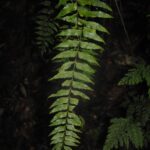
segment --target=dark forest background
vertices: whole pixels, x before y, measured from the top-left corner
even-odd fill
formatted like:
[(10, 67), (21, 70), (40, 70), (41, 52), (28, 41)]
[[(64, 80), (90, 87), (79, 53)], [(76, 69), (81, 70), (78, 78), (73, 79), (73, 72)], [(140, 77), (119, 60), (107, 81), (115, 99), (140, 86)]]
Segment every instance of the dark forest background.
[[(47, 100), (49, 88), (56, 88), (51, 86), (47, 81), (48, 77), (53, 73), (52, 66), (50, 59), (53, 55), (49, 52), (41, 52), (36, 45), (35, 40), (36, 35), (35, 32), (36, 22), (35, 24), (36, 17), (40, 8), (40, 0), (0, 0), (0, 150), (49, 150), (49, 140), (48, 135), (50, 130), (48, 126), (49, 122), (48, 109), (51, 102)], [(125, 33), (114, 0), (109, 0), (109, 4), (113, 9), (113, 13), (114, 19), (105, 23), (112, 35), (106, 36), (107, 42), (106, 50), (101, 57), (101, 66), (97, 72), (95, 79), (96, 83), (95, 92), (91, 93), (92, 97), (90, 102), (81, 104), (78, 108), (85, 121), (85, 128), (82, 137), (82, 142), (79, 149), (84, 150), (101, 150), (105, 140), (109, 124), (110, 118), (124, 116), (126, 111), (120, 106), (129, 89), (125, 87), (116, 86), (117, 84), (127, 71), (128, 69), (132, 67), (132, 60), (137, 60), (143, 58), (149, 65), (150, 61), (150, 19), (147, 15), (150, 9), (150, 0), (117, 0), (130, 38), (130, 43)]]

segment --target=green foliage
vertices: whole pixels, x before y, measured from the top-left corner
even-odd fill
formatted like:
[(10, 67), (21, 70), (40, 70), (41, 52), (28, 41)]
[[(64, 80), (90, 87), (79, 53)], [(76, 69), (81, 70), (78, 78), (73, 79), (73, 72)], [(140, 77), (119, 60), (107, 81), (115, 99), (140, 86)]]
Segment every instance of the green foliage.
[(59, 53), (52, 59), (56, 62), (59, 62), (58, 73), (48, 80), (50, 81), (55, 80), (62, 80), (61, 88), (57, 91), (48, 97), (56, 99), (50, 108), (50, 114), (53, 114), (53, 118), (50, 123), (50, 126), (54, 126), (54, 130), (50, 133), (51, 139), (51, 144), (53, 144), (53, 150), (72, 150), (72, 147), (76, 147), (80, 142), (78, 133), (80, 133), (83, 125), (83, 120), (75, 113), (75, 109), (81, 99), (86, 100), (90, 99), (86, 91), (92, 91), (91, 85), (94, 85), (93, 79), (93, 75), (95, 72), (94, 66), (99, 66), (99, 63), (97, 59), (97, 55), (103, 52), (102, 44), (106, 43), (100, 33), (109, 33), (106, 28), (99, 23), (100, 19), (113, 18), (106, 12), (111, 12), (111, 8), (105, 3), (99, 0), (78, 0), (74, 1), (68, 0), (60, 0), (56, 8), (61, 8), (56, 18), (61, 24), (60, 31), (57, 35), (59, 41), (55, 48)]
[(127, 116), (132, 118), (133, 119), (137, 122), (140, 122), (141, 126), (144, 126), (142, 127), (146, 126), (146, 125), (150, 119), (150, 107), (149, 98), (148, 100), (145, 96), (141, 95), (143, 96), (133, 96), (132, 101), (129, 99), (127, 103), (127, 106), (125, 107), (128, 107), (127, 112)]
[(143, 147), (143, 143), (144, 139), (143, 133), (141, 129), (138, 125), (138, 124), (134, 122), (128, 118), (116, 118), (111, 120), (111, 125), (109, 126), (107, 138), (103, 150), (110, 150), (114, 148), (117, 149), (120, 147), (127, 147), (125, 148), (129, 149), (129, 145), (130, 143), (135, 146), (135, 148), (139, 149)]
[(126, 75), (125, 74), (125, 78), (124, 76), (119, 83), (119, 85), (136, 85), (143, 82), (144, 81), (146, 81), (148, 88), (149, 86), (148, 94), (150, 98), (150, 65), (146, 65), (143, 63), (140, 64), (136, 65), (136, 67), (132, 69), (130, 69)]
[[(130, 142), (136, 149), (140, 149), (147, 145), (150, 142), (149, 129), (146, 128), (149, 126), (150, 116), (150, 105), (149, 100), (146, 96), (141, 95), (139, 96), (131, 95), (131, 98), (126, 100), (124, 103), (127, 110), (127, 117), (125, 118), (120, 118), (112, 119), (111, 122), (112, 123), (108, 130), (108, 133), (106, 141), (105, 140), (104, 150), (110, 150), (114, 148), (125, 147), (129, 149)], [(136, 67), (132, 69), (129, 70), (127, 74), (123, 77), (119, 83), (119, 85), (136, 85), (140, 83), (146, 82), (148, 87), (150, 88), (150, 66), (143, 63), (136, 65)], [(150, 98), (150, 90), (148, 90), (149, 99)]]
[(145, 99), (147, 98), (143, 96), (139, 96), (137, 97), (133, 96), (133, 100), (129, 99), (126, 102), (125, 108), (127, 108), (127, 117), (125, 118), (116, 118), (111, 120), (111, 124), (108, 129), (108, 133), (106, 141), (105, 140), (104, 150), (110, 150), (114, 148), (117, 149), (120, 147), (126, 147), (126, 149), (129, 149), (131, 144), (137, 149), (141, 149), (149, 144), (150, 140), (149, 128), (150, 114), (150, 104), (148, 99)]
[(51, 5), (50, 1), (46, 0), (48, 1), (41, 2), (42, 9), (39, 12), (39, 14), (36, 19), (36, 23), (37, 25), (36, 30), (35, 34), (36, 32), (36, 43), (42, 54), (43, 53), (44, 53), (48, 51), (50, 52), (50, 47), (53, 46), (54, 42), (54, 37), (53, 39), (55, 32), (56, 34), (57, 29), (57, 25), (54, 21), (52, 17), (53, 11), (52, 9), (51, 11)]
[(147, 147), (148, 143), (149, 145), (150, 139), (149, 129), (150, 117), (150, 103), (148, 98), (142, 95), (138, 96), (133, 95), (132, 102), (131, 99), (128, 99), (127, 106), (126, 108), (128, 108), (127, 111), (127, 117), (129, 117), (133, 120), (135, 121), (133, 122), (138, 122), (138, 123), (140, 126), (142, 130), (144, 137), (144, 143), (143, 147)]

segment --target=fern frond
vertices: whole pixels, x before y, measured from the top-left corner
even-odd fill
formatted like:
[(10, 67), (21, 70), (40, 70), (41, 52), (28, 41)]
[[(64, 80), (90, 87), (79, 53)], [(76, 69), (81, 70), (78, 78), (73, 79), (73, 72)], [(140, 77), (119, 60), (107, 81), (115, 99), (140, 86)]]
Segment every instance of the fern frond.
[(150, 119), (150, 105), (149, 101), (146, 97), (142, 95), (143, 96), (139, 96), (133, 97), (133, 99), (129, 104), (127, 111), (127, 116), (132, 117), (134, 116), (134, 120), (137, 120), (135, 121), (140, 122), (141, 126), (145, 126), (148, 122)]
[[(62, 63), (58, 68), (58, 73), (48, 80), (50, 81), (55, 80), (62, 80), (61, 89), (50, 95), (49, 98), (56, 98), (55, 102), (54, 102), (50, 108), (50, 114), (54, 114), (53, 118), (50, 123), (50, 126), (55, 126), (54, 130), (50, 133), (51, 139), (51, 144), (53, 144), (53, 150), (72, 150), (72, 147), (76, 147), (80, 143), (78, 133), (81, 130), (83, 122), (81, 118), (75, 113), (75, 109), (81, 99), (85, 100), (89, 100), (91, 98), (87, 95), (86, 91), (92, 91), (91, 85), (94, 85), (93, 79), (93, 75), (95, 72), (95, 66), (99, 66), (99, 63), (97, 59), (97, 55), (103, 52), (103, 45), (105, 42), (103, 38), (100, 34), (100, 32), (109, 33), (107, 29), (98, 22), (94, 21), (93, 18), (97, 18), (97, 20), (104, 18), (112, 18), (108, 12), (112, 11), (110, 7), (105, 3), (98, 0), (78, 0), (74, 1), (70, 0), (59, 0), (57, 7), (62, 8), (56, 17), (57, 20), (61, 21), (61, 26), (60, 31), (57, 36), (59, 38), (59, 42), (55, 49), (59, 52), (52, 60)], [(93, 5), (95, 10), (91, 9)]]
[(143, 139), (144, 139), (142, 130), (141, 129), (138, 125), (129, 119), (127, 118), (116, 118), (111, 120), (111, 124), (108, 130), (108, 133), (103, 150), (110, 150), (114, 148), (117, 149), (119, 147), (126, 147), (128, 150), (130, 142), (133, 146), (134, 144), (135, 148), (139, 149), (143, 147)]
[(126, 75), (124, 76), (126, 77), (124, 77), (120, 80), (119, 85), (136, 85), (142, 82), (143, 82), (143, 78), (142, 75), (143, 77), (143, 72), (145, 68), (145, 65), (144, 64), (140, 64), (135, 67), (137, 68), (130, 69)]
[(57, 24), (53, 21), (52, 16), (53, 11), (51, 9), (51, 2), (47, 0), (48, 1), (41, 2), (42, 8), (39, 12), (39, 14), (36, 18), (36, 23), (37, 25), (35, 33), (36, 33), (36, 44), (40, 50), (42, 54), (43, 53), (52, 51), (51, 50), (50, 47), (53, 46), (54, 42), (54, 37), (53, 39), (55, 32), (56, 34), (57, 28)]
[(133, 123), (132, 122), (129, 126), (127, 131), (128, 133), (129, 138), (131, 142), (134, 146), (136, 149), (141, 149), (143, 147), (144, 143), (144, 138), (142, 130), (137, 124)]
[(122, 78), (118, 84), (121, 85), (136, 85), (143, 82), (143, 81), (147, 81), (146, 82), (149, 89), (148, 90), (148, 95), (150, 99), (150, 65), (146, 65), (143, 63), (136, 65), (136, 67), (132, 69), (130, 69), (126, 75)]

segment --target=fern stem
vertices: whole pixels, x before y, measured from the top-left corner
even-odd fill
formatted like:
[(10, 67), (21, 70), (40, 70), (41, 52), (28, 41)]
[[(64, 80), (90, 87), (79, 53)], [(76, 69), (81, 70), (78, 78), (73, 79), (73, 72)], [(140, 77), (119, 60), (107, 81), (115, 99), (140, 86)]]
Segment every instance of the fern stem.
[[(62, 149), (63, 148), (65, 144), (65, 140), (67, 128), (67, 124), (70, 124), (68, 123), (69, 111), (69, 107), (71, 103), (70, 103), (72, 90), (73, 86), (72, 87), (74, 80), (74, 73), (76, 69), (76, 65), (78, 57), (78, 53), (80, 49), (80, 43), (81, 35), (78, 39), (79, 41), (79, 45), (78, 46), (76, 55), (74, 60), (72, 72), (72, 76), (70, 84), (69, 88), (70, 86), (68, 98), (67, 108), (66, 123), (65, 130), (64, 131), (64, 135), (62, 143), (63, 143), (62, 145)], [(76, 29), (78, 29), (78, 19), (79, 15), (78, 10), (78, 5), (76, 0), (77, 10), (77, 14), (76, 12), (77, 16)]]

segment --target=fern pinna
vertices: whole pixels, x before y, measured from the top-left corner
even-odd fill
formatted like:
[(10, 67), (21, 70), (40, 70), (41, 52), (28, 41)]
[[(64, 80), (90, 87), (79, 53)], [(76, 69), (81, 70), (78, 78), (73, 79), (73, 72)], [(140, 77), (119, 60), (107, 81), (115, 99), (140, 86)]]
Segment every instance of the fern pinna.
[(61, 9), (56, 18), (61, 24), (60, 31), (57, 36), (59, 39), (59, 44), (54, 48), (58, 50), (58, 54), (52, 59), (55, 61), (61, 63), (61, 65), (58, 70), (58, 73), (53, 77), (48, 80), (62, 80), (61, 88), (57, 92), (50, 95), (49, 98), (56, 98), (55, 102), (51, 105), (50, 110), (50, 114), (54, 115), (50, 123), (50, 126), (54, 126), (54, 130), (50, 133), (51, 139), (51, 143), (53, 146), (53, 150), (72, 150), (72, 147), (76, 147), (80, 142), (79, 140), (80, 138), (78, 134), (82, 125), (82, 122), (80, 118), (74, 111), (75, 108), (78, 104), (80, 99), (88, 100), (91, 98), (87, 95), (86, 91), (92, 91), (91, 85), (94, 84), (92, 76), (95, 72), (94, 66), (100, 65), (97, 59), (97, 55), (103, 52), (103, 47), (100, 45), (106, 43), (100, 35), (100, 33), (108, 33), (107, 29), (99, 23), (99, 18), (113, 18), (107, 12), (111, 12), (111, 8), (105, 3), (99, 0), (59, 0), (57, 8)]

